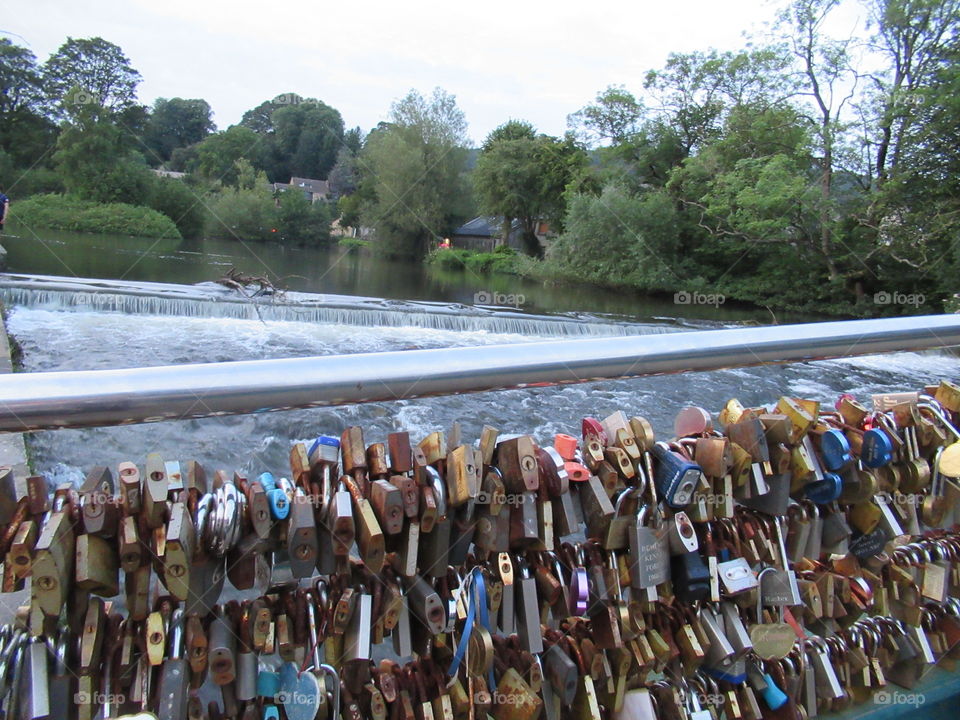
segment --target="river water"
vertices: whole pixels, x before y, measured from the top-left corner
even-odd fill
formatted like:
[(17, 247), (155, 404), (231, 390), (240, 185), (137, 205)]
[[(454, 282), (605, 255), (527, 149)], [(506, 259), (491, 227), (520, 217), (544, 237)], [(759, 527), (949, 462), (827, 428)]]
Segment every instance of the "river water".
[[(286, 249), (277, 246), (154, 241), (49, 233), (39, 236), (20, 230), (19, 238), (4, 237), (9, 272), (124, 280), (94, 284), (75, 281), (0, 277), (0, 297), (8, 307), (8, 329), (21, 344), (26, 371), (94, 369), (527, 342), (552, 338), (676, 332), (767, 320), (763, 314), (720, 308), (687, 307), (586, 288), (546, 289), (514, 279), (433, 273), (415, 265), (391, 263), (364, 255)], [(944, 377), (960, 377), (960, 360), (940, 352), (912, 353), (565, 386), (133, 426), (34, 433), (29, 440), (36, 469), (53, 482), (78, 479), (93, 466), (129, 460), (141, 463), (148, 452), (159, 452), (169, 459), (197, 459), (210, 469), (285, 472), (291, 443), (341, 431), (351, 425), (363, 425), (367, 443), (385, 440), (386, 433), (405, 428), (416, 439), (460, 420), (465, 440), (476, 439), (484, 423), (506, 432), (529, 432), (544, 442), (560, 431), (577, 433), (583, 415), (604, 416), (617, 409), (649, 418), (660, 435), (669, 435), (674, 415), (682, 405), (694, 403), (716, 411), (732, 396), (748, 405), (772, 402), (783, 393), (832, 403), (839, 392), (850, 391), (862, 397), (889, 388), (912, 389)], [(202, 285), (231, 267), (287, 278), (292, 292), (254, 304), (242, 303), (218, 286)], [(524, 294), (523, 306), (504, 310), (472, 307), (474, 292)], [(159, 288), (143, 281), (174, 283)]]

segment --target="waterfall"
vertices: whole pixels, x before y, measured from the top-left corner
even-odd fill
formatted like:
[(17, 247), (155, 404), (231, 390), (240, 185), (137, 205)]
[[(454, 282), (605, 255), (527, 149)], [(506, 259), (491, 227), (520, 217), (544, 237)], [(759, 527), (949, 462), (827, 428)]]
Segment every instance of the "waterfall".
[(193, 285), (20, 275), (0, 275), (0, 300), (7, 305), (53, 310), (210, 318), (225, 318), (330, 324), (372, 327), (415, 327), (454, 331), (558, 337), (616, 336), (654, 334), (689, 329), (679, 324), (625, 322), (582, 313), (552, 316), (530, 314), (511, 308), (493, 308), (425, 301), (405, 301), (355, 296), (286, 292), (256, 297), (243, 297), (234, 291), (213, 283)]

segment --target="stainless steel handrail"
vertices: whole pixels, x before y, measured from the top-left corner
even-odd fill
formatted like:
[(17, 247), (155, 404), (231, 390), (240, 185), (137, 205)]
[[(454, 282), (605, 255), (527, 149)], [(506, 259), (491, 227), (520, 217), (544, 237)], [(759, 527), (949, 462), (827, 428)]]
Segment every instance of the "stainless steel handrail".
[(14, 374), (0, 377), (0, 432), (114, 425), (414, 398), (459, 393), (541, 386), (844, 357), (960, 345), (960, 315), (939, 315), (889, 319), (848, 321), (504, 345), (109, 370)]

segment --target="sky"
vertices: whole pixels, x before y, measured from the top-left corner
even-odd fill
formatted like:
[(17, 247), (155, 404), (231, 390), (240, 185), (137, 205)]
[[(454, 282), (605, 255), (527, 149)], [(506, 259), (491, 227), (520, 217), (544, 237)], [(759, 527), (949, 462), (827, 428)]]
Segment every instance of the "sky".
[[(414, 87), (427, 96), (436, 85), (454, 94), (468, 121), (470, 138), (478, 145), (490, 131), (508, 119), (526, 119), (543, 132), (559, 136), (566, 128), (566, 116), (587, 104), (607, 85), (621, 84), (640, 96), (646, 71), (662, 67), (669, 53), (709, 49), (734, 50), (745, 45), (744, 31), (762, 41), (781, 3), (776, 0), (677, 0), (650, 2), (490, 0), (480, 3), (416, 0), (404, 2), (293, 2), (230, 0), (106, 0), (100, 1), (0, 0), (0, 34), (32, 50), (41, 63), (68, 38), (99, 36), (120, 46), (143, 77), (138, 93), (140, 101), (150, 105), (158, 97), (204, 98), (212, 107), (220, 130), (239, 121), (244, 111), (286, 91), (320, 99), (340, 111), (347, 127), (360, 126), (365, 133), (389, 115), (390, 105)], [(853, 0), (846, 0), (834, 18), (835, 29), (844, 34), (856, 32), (863, 12)]]

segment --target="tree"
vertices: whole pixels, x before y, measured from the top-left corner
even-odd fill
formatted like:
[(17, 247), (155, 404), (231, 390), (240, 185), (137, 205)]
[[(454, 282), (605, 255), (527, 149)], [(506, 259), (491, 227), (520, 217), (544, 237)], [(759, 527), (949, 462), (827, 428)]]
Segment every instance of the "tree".
[(589, 144), (608, 142), (615, 145), (629, 141), (639, 132), (640, 124), (645, 112), (642, 101), (637, 100), (634, 95), (621, 86), (608, 86), (605, 90), (597, 94), (594, 104), (586, 106), (567, 118), (568, 127)]
[(220, 182), (224, 185), (237, 187), (239, 178), (238, 162), (242, 159), (253, 162), (258, 153), (258, 146), (262, 141), (262, 137), (247, 127), (235, 125), (220, 133), (210, 135), (197, 146), (197, 171), (207, 179)]
[(54, 161), (68, 192), (83, 199), (99, 202), (122, 202), (137, 205), (146, 202), (150, 191), (151, 174), (144, 164), (142, 156), (134, 150), (132, 136), (116, 124), (99, 117), (94, 109), (85, 107), (80, 110), (77, 122), (66, 126), (59, 136)]
[(16, 45), (6, 38), (0, 38), (0, 148), (9, 155), (15, 166), (28, 167), (35, 165), (43, 156), (55, 138), (56, 128), (44, 115), (44, 98), (40, 71), (32, 52)]
[(48, 59), (43, 68), (44, 85), (48, 96), (61, 117), (69, 117), (77, 115), (81, 107), (88, 104), (109, 112), (119, 111), (135, 103), (136, 89), (141, 77), (118, 46), (99, 37), (87, 39), (74, 39), (68, 37), (67, 41)]
[(287, 182), (291, 176), (326, 179), (337, 158), (338, 153), (343, 141), (344, 125), (339, 111), (319, 101), (310, 100), (295, 104), (283, 106), (274, 111), (271, 119), (274, 127), (273, 143), (279, 160), (278, 166), (273, 175)]
[(812, 121), (816, 130), (816, 139), (820, 153), (819, 164), (820, 199), (818, 204), (820, 251), (826, 261), (830, 280), (839, 280), (840, 272), (834, 258), (834, 208), (833, 185), (837, 147), (842, 138), (842, 115), (855, 90), (849, 89), (854, 77), (850, 64), (849, 49), (850, 41), (835, 41), (823, 35), (823, 26), (832, 10), (839, 4), (839, 0), (795, 0), (780, 18), (788, 30), (791, 50), (799, 62), (801, 95), (809, 97), (813, 104)]
[(147, 121), (144, 141), (153, 153), (157, 164), (169, 161), (174, 151), (200, 142), (215, 130), (210, 105), (203, 99), (158, 98)]
[(465, 217), (464, 199), (468, 196), (464, 178), (466, 159), (466, 121), (453, 96), (437, 87), (429, 99), (414, 90), (391, 107), (391, 122), (371, 132), (361, 153), (364, 191), (367, 198), (361, 210), (361, 224), (375, 229), (379, 248), (388, 254), (422, 256), (432, 241), (438, 240)]
[(604, 187), (599, 196), (577, 193), (571, 196), (565, 232), (547, 249), (547, 261), (568, 277), (609, 287), (633, 285), (650, 291), (676, 288), (679, 273), (677, 256), (678, 219), (674, 201), (666, 192), (659, 190), (640, 196), (633, 195), (620, 186), (613, 184)]
[(284, 93), (244, 113), (240, 125), (262, 135), (263, 141), (258, 147), (257, 167), (264, 169), (272, 182), (286, 182), (293, 176), (325, 179), (336, 162), (338, 153), (345, 141), (343, 121), (339, 111), (316, 99), (302, 97), (294, 93)]
[(552, 220), (555, 227), (562, 221), (564, 202), (563, 194), (572, 177), (586, 162), (585, 153), (570, 139), (563, 141), (544, 135), (538, 135), (532, 125), (526, 122), (513, 120), (501, 125), (488, 136), (481, 149), (474, 174), (474, 183), (483, 213), (503, 217), (503, 242), (508, 236), (514, 219), (520, 220), (524, 250), (530, 255), (540, 255), (540, 246), (536, 233), (537, 224), (542, 220)]

